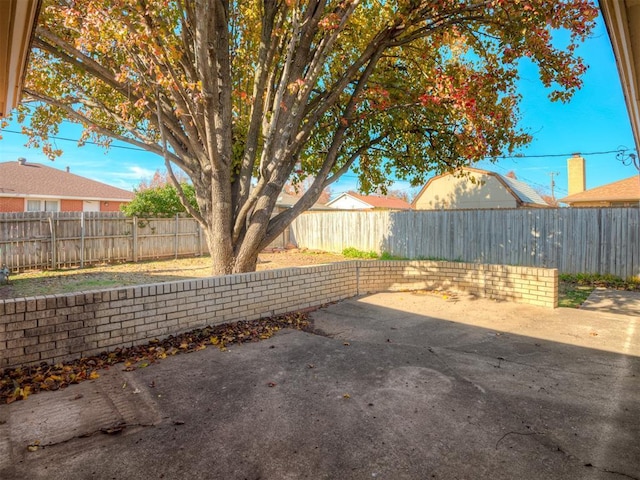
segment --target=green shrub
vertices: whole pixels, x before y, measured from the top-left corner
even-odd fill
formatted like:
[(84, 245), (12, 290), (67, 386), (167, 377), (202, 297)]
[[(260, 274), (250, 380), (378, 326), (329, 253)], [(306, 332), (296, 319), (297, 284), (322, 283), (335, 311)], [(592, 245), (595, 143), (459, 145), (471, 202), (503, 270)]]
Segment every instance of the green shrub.
[[(187, 211), (182, 204), (176, 189), (173, 185), (166, 184), (160, 186), (136, 190), (134, 199), (129, 203), (121, 206), (121, 211), (128, 216), (136, 216), (144, 218), (155, 217), (172, 217), (179, 213), (183, 213)], [(198, 207), (196, 200), (194, 187), (190, 184), (184, 183), (182, 187), (184, 193), (191, 206), (197, 211)]]
[(388, 252), (384, 252), (380, 255), (379, 259), (382, 260), (407, 260), (407, 258), (405, 257), (395, 256)]
[(560, 274), (559, 277), (560, 281), (581, 286), (600, 287), (611, 288), (625, 290), (640, 290), (640, 278), (636, 277), (631, 277), (626, 279), (610, 274), (601, 274), (579, 273), (577, 274)]
[(376, 259), (380, 257), (376, 252), (372, 251), (367, 252), (351, 247), (343, 249), (342, 254), (344, 257), (351, 258), (372, 259)]

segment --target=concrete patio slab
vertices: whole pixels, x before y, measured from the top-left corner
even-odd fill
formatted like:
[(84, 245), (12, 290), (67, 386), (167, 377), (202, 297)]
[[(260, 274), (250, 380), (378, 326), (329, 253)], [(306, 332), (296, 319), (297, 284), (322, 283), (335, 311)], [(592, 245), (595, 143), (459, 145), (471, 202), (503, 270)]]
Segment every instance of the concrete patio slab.
[(581, 307), (582, 309), (636, 316), (640, 318), (640, 292), (632, 291), (625, 291), (602, 288), (595, 288)]
[[(551, 309), (451, 296), (404, 292), (376, 294), (334, 304), (312, 313), (317, 334), (287, 330), (266, 341), (231, 347), (227, 353), (213, 348), (171, 358), (132, 373), (113, 368), (97, 380), (0, 407), (0, 459), (1, 479), (183, 479), (469, 479), (640, 479), (640, 324), (635, 316), (570, 309)], [(26, 447), (39, 439), (41, 447), (31, 452)]]

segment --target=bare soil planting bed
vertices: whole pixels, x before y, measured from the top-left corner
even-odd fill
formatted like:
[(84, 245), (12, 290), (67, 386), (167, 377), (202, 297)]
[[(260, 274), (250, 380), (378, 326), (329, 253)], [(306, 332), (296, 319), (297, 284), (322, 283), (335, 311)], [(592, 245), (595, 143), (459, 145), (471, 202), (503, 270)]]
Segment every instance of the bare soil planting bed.
[[(0, 285), (0, 299), (56, 294), (162, 282), (199, 278), (211, 276), (211, 261), (209, 257), (199, 257), (134, 263), (111, 264), (94, 266), (82, 269), (76, 268), (62, 270), (30, 271), (12, 275), (8, 285)], [(278, 252), (260, 254), (257, 271), (331, 263), (346, 260), (343, 255), (317, 251), (296, 249)]]

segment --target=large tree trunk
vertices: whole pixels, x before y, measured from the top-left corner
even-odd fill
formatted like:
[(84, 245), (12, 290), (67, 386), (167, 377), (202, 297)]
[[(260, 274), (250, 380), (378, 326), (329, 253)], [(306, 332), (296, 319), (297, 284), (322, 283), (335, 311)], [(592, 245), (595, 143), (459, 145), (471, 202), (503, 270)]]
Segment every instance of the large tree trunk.
[(205, 212), (206, 217), (205, 234), (212, 261), (212, 275), (222, 275), (234, 273), (234, 251), (230, 232), (231, 228), (231, 213), (232, 211), (230, 185), (228, 182), (216, 182), (214, 181), (211, 188), (212, 207), (209, 212)]
[(239, 273), (255, 271), (259, 253), (266, 246), (264, 243), (265, 237), (280, 190), (274, 185), (268, 185), (265, 189), (265, 193), (258, 199), (250, 218), (249, 223), (239, 241), (234, 247), (234, 260), (233, 273)]

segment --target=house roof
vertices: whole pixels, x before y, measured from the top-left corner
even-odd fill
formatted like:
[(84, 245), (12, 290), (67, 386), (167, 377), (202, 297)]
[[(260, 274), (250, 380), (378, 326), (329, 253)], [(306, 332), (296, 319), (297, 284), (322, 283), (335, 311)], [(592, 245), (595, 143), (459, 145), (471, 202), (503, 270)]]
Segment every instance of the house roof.
[(0, 117), (6, 116), (19, 103), (26, 65), (30, 47), (32, 31), (40, 6), (40, 0), (1, 0), (0, 5)]
[[(281, 192), (277, 199), (276, 206), (284, 208), (289, 208), (294, 206), (300, 199), (300, 197), (284, 192)], [(311, 206), (309, 210), (331, 210), (331, 208), (327, 207), (323, 204), (319, 202), (317, 202)]]
[[(515, 199), (519, 206), (538, 207), (550, 207), (550, 205), (528, 184), (519, 180), (502, 175), (495, 172), (470, 167), (466, 167), (461, 170), (469, 172), (495, 177)], [(454, 172), (449, 172), (431, 178), (417, 195), (413, 202), (414, 207), (419, 198), (421, 197), (431, 183), (437, 179), (454, 174)]]
[(636, 0), (599, 0), (600, 8), (612, 45), (622, 86), (636, 145), (636, 149), (640, 148), (640, 37), (637, 33), (640, 29), (640, 2)]
[(68, 172), (60, 170), (40, 164), (32, 163), (21, 163), (17, 161), (0, 163), (0, 197), (62, 198), (67, 199), (131, 201), (134, 196), (133, 192), (118, 188)]
[(621, 180), (607, 184), (565, 197), (558, 201), (569, 204), (582, 202), (625, 201), (640, 201), (640, 179), (638, 175)]
[(408, 210), (412, 209), (412, 205), (402, 199), (396, 197), (388, 196), (364, 195), (359, 194), (352, 191), (350, 191), (340, 195), (335, 199), (327, 203), (328, 207), (342, 197), (349, 196), (368, 205), (372, 208), (400, 210)]
[(524, 204), (531, 205), (549, 206), (549, 204), (528, 184), (519, 180), (497, 174), (494, 174), (499, 177)]

